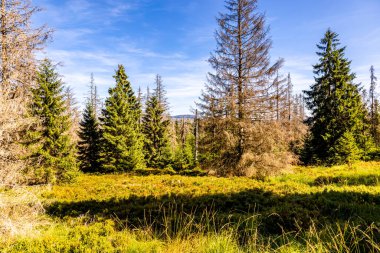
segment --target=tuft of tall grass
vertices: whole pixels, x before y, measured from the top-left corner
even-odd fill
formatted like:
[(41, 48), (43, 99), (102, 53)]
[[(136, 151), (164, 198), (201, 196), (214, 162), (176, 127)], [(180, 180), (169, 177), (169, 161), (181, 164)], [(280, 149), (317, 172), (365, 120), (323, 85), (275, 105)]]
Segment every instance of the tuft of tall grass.
[[(101, 175), (82, 175), (75, 183), (51, 187), (27, 188), (32, 192), (37, 193), (42, 199), (49, 215), (55, 219), (55, 227), (42, 226), (38, 233), (25, 233), (12, 238), (3, 236), (0, 240), (0, 252), (197, 252), (373, 252), (380, 252), (379, 207), (380, 186), (377, 182), (379, 163), (360, 163), (351, 170), (344, 166), (338, 166), (331, 168), (295, 168), (294, 173), (259, 181), (246, 178), (221, 178), (209, 177), (201, 178), (163, 175), (159, 176)], [(322, 178), (328, 178), (320, 186), (314, 183)], [(332, 183), (328, 177), (338, 179)], [(12, 190), (5, 193), (10, 196)]]
[(8, 253), (19, 252), (141, 252), (192, 252), (201, 253), (232, 252), (298, 252), (325, 253), (332, 252), (336, 253), (363, 252), (380, 252), (379, 241), (380, 230), (376, 225), (372, 224), (366, 227), (357, 226), (348, 222), (341, 224), (329, 225), (319, 229), (314, 225), (305, 231), (290, 232), (275, 236), (261, 234), (259, 229), (258, 216), (254, 216), (238, 222), (231, 221), (220, 227), (215, 221), (216, 213), (205, 212), (203, 216), (210, 216), (199, 220), (191, 214), (179, 214), (171, 217), (175, 209), (168, 211), (168, 216), (159, 224), (161, 228), (160, 232), (156, 231), (157, 224), (151, 224), (146, 220), (146, 226), (142, 228), (125, 227), (121, 228), (120, 221), (106, 220), (101, 221), (85, 216), (78, 218), (71, 218), (50, 228), (46, 227), (38, 237), (23, 236), (15, 238), (0, 238), (0, 251)]

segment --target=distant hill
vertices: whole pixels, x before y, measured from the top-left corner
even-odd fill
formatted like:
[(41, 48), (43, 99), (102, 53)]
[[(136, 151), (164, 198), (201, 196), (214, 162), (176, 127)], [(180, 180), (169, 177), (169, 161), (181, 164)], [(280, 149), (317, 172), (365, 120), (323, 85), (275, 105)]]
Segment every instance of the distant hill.
[(172, 116), (171, 118), (176, 120), (185, 119), (193, 119), (196, 117), (193, 115), (174, 115), (176, 116)]

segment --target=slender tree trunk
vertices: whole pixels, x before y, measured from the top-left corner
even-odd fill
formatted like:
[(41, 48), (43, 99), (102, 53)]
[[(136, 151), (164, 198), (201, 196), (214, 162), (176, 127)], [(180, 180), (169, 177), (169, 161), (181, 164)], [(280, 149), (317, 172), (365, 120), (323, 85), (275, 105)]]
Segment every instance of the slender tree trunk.
[[(242, 10), (243, 12), (242, 6), (240, 1), (239, 0), (238, 7), (238, 46), (239, 50), (238, 59), (238, 120), (239, 122), (243, 122), (245, 117), (244, 113), (244, 109), (243, 82), (243, 58), (242, 37)], [(239, 128), (239, 137), (238, 152), (239, 156), (242, 156), (244, 151), (243, 149), (244, 145), (244, 136), (243, 138), (244, 129), (241, 125)]]
[(2, 67), (1, 65), (2, 71), (1, 76), (2, 88), (1, 92), (5, 91), (7, 83), (6, 76), (7, 56), (6, 50), (7, 46), (6, 39), (7, 39), (6, 28), (6, 0), (1, 0), (1, 61)]
[(288, 120), (291, 121), (292, 115), (291, 111), (292, 103), (292, 84), (290, 74), (289, 72), (288, 77), (287, 94), (287, 98), (288, 102), (287, 100), (288, 110)]
[(280, 119), (280, 111), (279, 113), (280, 108), (278, 107), (280, 107), (279, 103), (280, 98), (279, 83), (279, 76), (277, 72), (276, 83), (276, 121), (279, 121)]
[(198, 154), (199, 138), (199, 126), (198, 115), (198, 111), (196, 108), (195, 119), (194, 133), (195, 139), (195, 143), (194, 154), (194, 158), (196, 165), (198, 162)]

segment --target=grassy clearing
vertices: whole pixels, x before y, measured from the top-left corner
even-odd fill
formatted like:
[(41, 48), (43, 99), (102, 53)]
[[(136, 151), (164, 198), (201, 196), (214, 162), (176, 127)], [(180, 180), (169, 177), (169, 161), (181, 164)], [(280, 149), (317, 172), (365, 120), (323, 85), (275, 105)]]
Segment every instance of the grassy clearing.
[[(355, 164), (351, 170), (346, 165), (327, 168), (317, 167), (313, 168), (295, 167), (291, 173), (261, 181), (245, 178), (192, 177), (181, 176), (81, 175), (74, 184), (49, 187), (32, 187), (29, 189), (40, 197), (46, 209), (46, 217), (51, 220), (50, 226), (41, 226), (35, 236), (6, 238), (0, 248), (4, 252), (207, 252), (378, 252), (380, 239), (380, 163), (372, 162)], [(3, 194), (12, 194), (3, 189)]]

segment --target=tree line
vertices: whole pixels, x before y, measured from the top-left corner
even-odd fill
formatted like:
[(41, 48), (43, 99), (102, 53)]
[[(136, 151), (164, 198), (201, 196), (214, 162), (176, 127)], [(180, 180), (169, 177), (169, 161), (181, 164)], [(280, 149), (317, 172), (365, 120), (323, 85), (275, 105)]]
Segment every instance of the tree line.
[[(55, 64), (47, 59), (38, 62), (34, 56), (52, 33), (45, 27), (32, 30), (18, 22), (22, 17), (26, 25), (30, 23), (31, 14), (38, 10), (30, 6), (28, 1), (2, 1), (2, 51), (1, 74), (2, 106), (16, 104), (22, 107), (18, 118), (7, 117), (1, 126), (9, 125), (11, 119), (18, 123), (8, 131), (9, 138), (4, 138), (2, 163), (7, 167), (11, 158), (24, 165), (14, 169), (29, 177), (29, 182), (63, 182), (72, 180), (80, 170), (84, 172), (113, 173), (140, 171), (149, 168), (171, 173), (201, 168), (212, 174), (224, 176), (251, 176), (260, 177), (274, 174), (293, 164), (315, 165), (351, 164), (356, 160), (377, 158), (380, 137), (379, 102), (376, 92), (376, 76), (374, 66), (370, 70), (370, 88), (368, 92), (355, 82), (355, 76), (345, 55), (345, 47), (340, 46), (339, 35), (329, 28), (317, 47), (318, 62), (314, 66), (315, 83), (301, 94), (294, 94), (291, 74), (284, 75), (281, 70), (284, 63), (283, 59), (272, 62), (270, 58), (271, 41), (264, 15), (258, 11), (257, 0), (225, 0), (226, 11), (217, 18), (218, 28), (215, 34), (216, 48), (211, 54), (209, 62), (213, 70), (208, 75), (207, 82), (197, 104), (194, 120), (175, 120), (170, 117), (165, 87), (161, 76), (157, 75), (155, 81), (155, 89), (142, 94), (141, 90), (134, 92), (123, 65), (118, 65), (114, 75), (115, 84), (109, 89), (107, 98), (101, 104), (93, 75), (91, 78), (89, 95), (80, 120), (74, 106), (72, 91), (64, 86)], [(12, 43), (21, 33), (30, 36), (17, 43)], [(8, 16), (20, 19), (3, 18)]]

